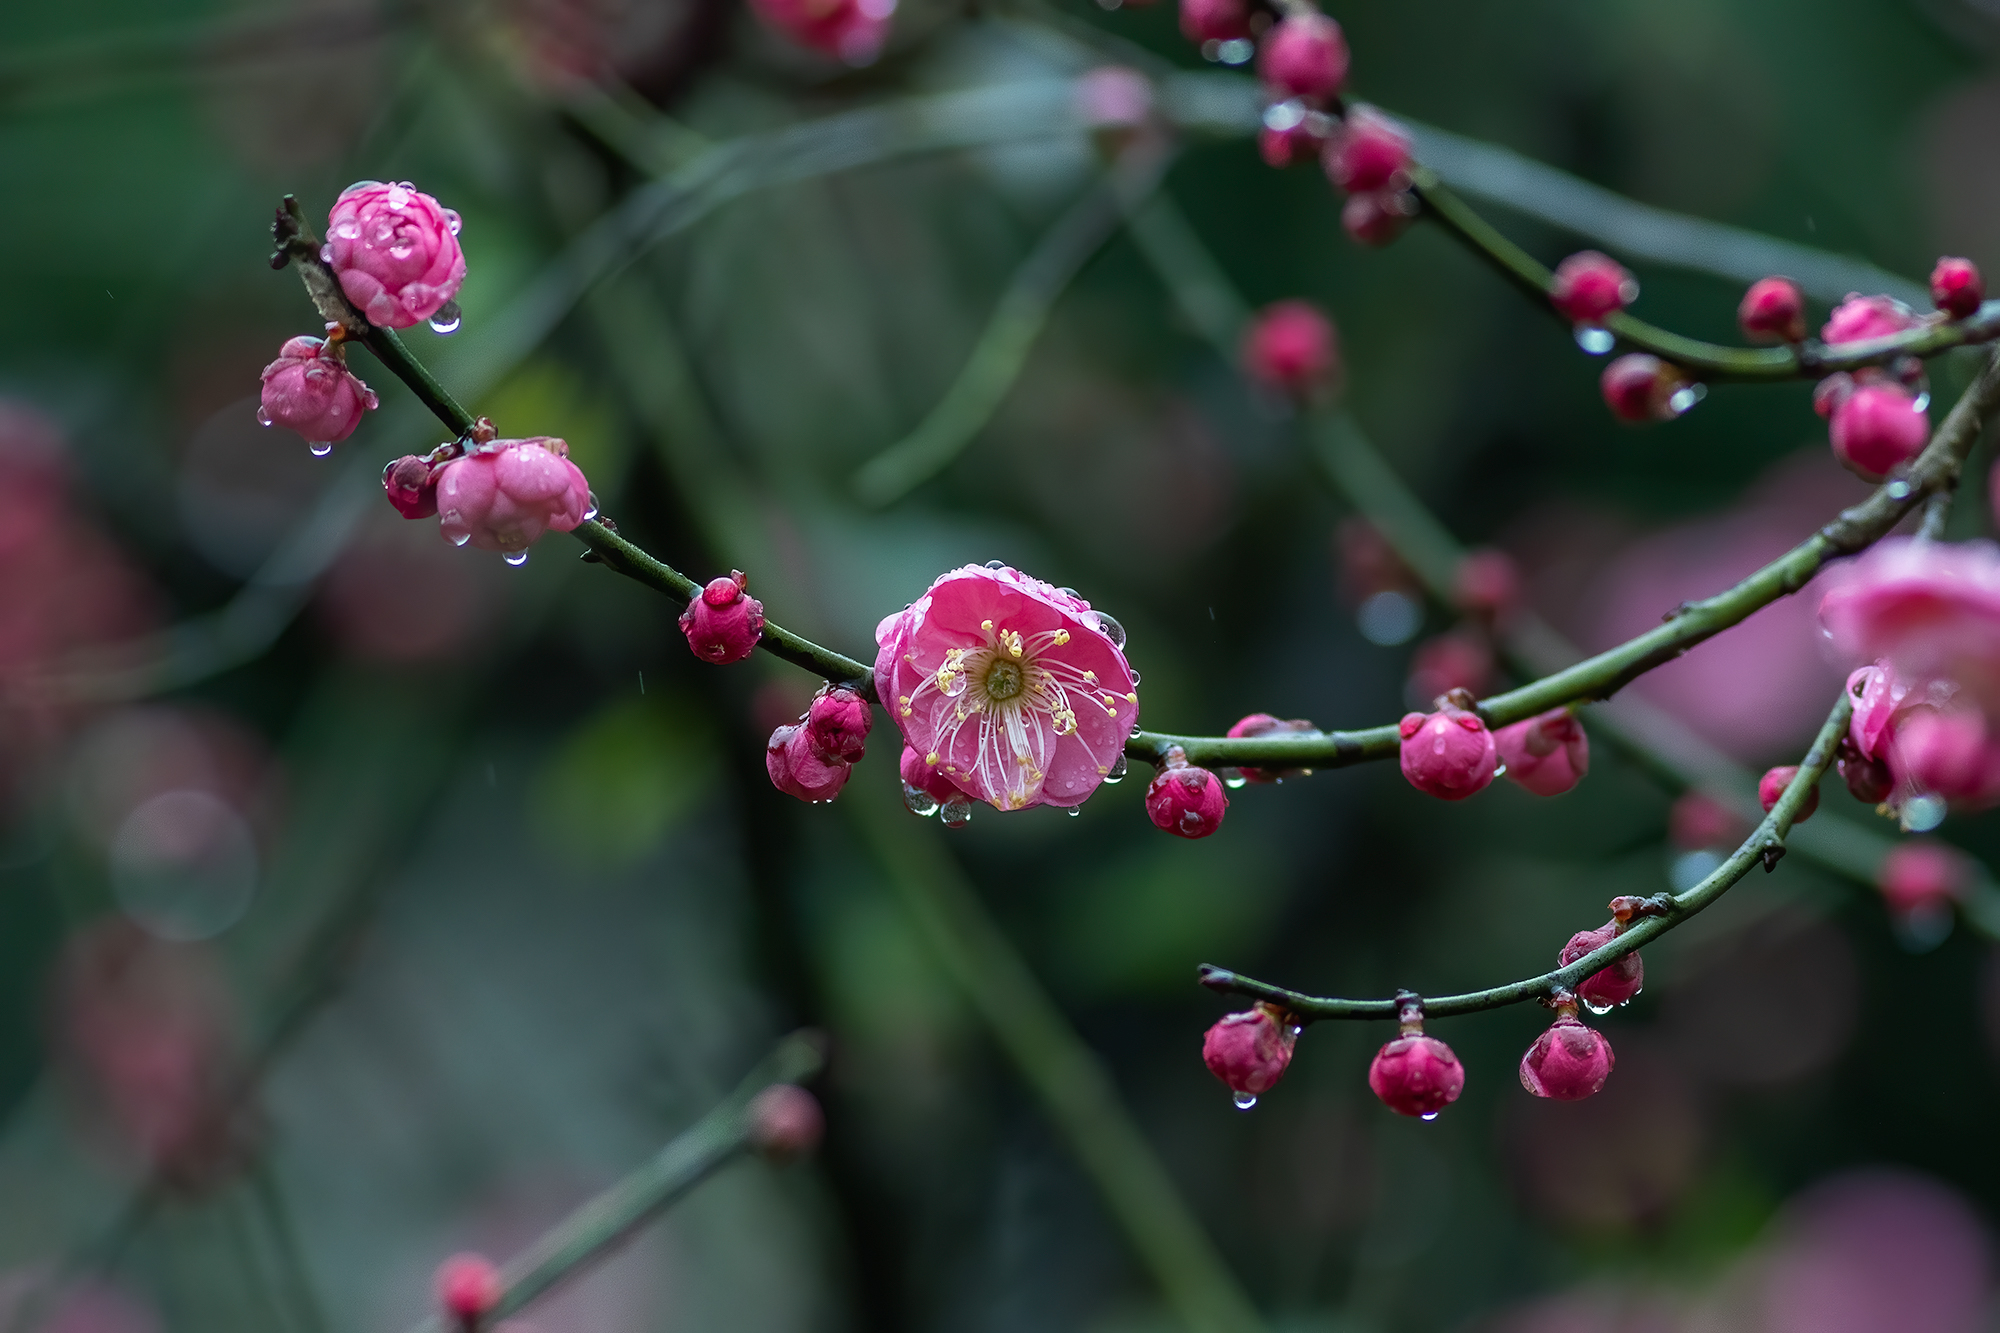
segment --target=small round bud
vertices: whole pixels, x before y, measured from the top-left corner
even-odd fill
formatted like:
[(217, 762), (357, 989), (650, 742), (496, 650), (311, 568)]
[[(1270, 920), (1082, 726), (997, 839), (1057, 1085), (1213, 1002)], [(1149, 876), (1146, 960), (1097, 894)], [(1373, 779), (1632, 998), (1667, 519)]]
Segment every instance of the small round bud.
[(1384, 1045), (1372, 1060), (1367, 1079), (1371, 1089), (1384, 1104), (1400, 1115), (1430, 1119), (1460, 1096), (1466, 1079), (1463, 1067), (1447, 1043), (1420, 1033), (1402, 1035)]
[(682, 613), (679, 622), (692, 651), (702, 660), (716, 664), (730, 664), (747, 658), (761, 638), (765, 623), (762, 602), (746, 594), (747, 578), (740, 570), (710, 581)]
[(1885, 761), (1871, 758), (1861, 754), (1850, 736), (1842, 738), (1836, 750), (1835, 766), (1852, 795), (1864, 804), (1877, 805), (1887, 800), (1894, 788), (1894, 775)]
[(1348, 193), (1368, 193), (1393, 185), (1405, 185), (1412, 160), (1412, 144), (1404, 131), (1376, 109), (1364, 104), (1351, 107), (1338, 129), (1328, 139), (1322, 155), (1322, 164), (1330, 180)]
[(1863, 296), (1851, 293), (1830, 315), (1822, 330), (1822, 341), (1831, 345), (1871, 340), (1896, 334), (1915, 327), (1918, 321), (1913, 312), (1901, 302), (1887, 295)]
[[(1767, 814), (1771, 811), (1798, 774), (1800, 768), (1796, 765), (1774, 767), (1766, 771), (1760, 779), (1758, 787), (1759, 800)], [(1794, 819), (1794, 824), (1805, 822), (1818, 809), (1819, 793), (1816, 785), (1810, 791)]]
[(515, 440), (495, 440), (446, 463), (435, 471), (441, 534), (452, 544), (502, 552), (515, 564), (525, 559), (527, 549), (547, 531), (570, 532), (590, 513), (590, 490), (584, 474), (569, 460), (567, 442), (550, 436)]
[(1813, 410), (1823, 419), (1830, 419), (1838, 408), (1852, 393), (1855, 387), (1854, 377), (1846, 372), (1837, 372), (1823, 378), (1816, 383), (1813, 394)]
[(351, 436), (365, 412), (378, 406), (377, 396), (349, 370), (337, 347), (317, 337), (290, 338), (281, 348), (278, 358), (263, 369), (257, 420), (264, 426), (281, 425), (317, 445), (336, 443)]
[(1616, 417), (1627, 422), (1669, 421), (1679, 415), (1676, 405), (1680, 393), (1691, 386), (1678, 368), (1650, 354), (1633, 352), (1608, 363), (1600, 378), (1601, 396)]
[(460, 1253), (449, 1257), (439, 1266), (434, 1277), (434, 1290), (439, 1303), (454, 1321), (469, 1327), (498, 1307), (504, 1296), (504, 1282), (498, 1269), (490, 1260), (476, 1253)]
[(1631, 273), (1608, 256), (1596, 251), (1582, 251), (1567, 257), (1556, 268), (1549, 299), (1559, 312), (1579, 325), (1595, 325), (1608, 315), (1629, 305), (1639, 294), (1639, 283)]
[(1429, 715), (1413, 712), (1400, 720), (1400, 764), (1406, 779), (1419, 790), (1445, 800), (1463, 800), (1488, 786), (1495, 776), (1497, 752), (1494, 738), (1478, 715), (1449, 704)]
[(1295, 1022), (1289, 1013), (1260, 1001), (1249, 1010), (1227, 1015), (1209, 1028), (1203, 1042), (1203, 1059), (1212, 1073), (1236, 1094), (1239, 1105), (1246, 1105), (1273, 1087), (1282, 1077), (1292, 1057), (1297, 1035)]
[[(1576, 996), (1594, 1012), (1601, 1013), (1628, 1002), (1642, 991), (1644, 980), (1643, 961), (1635, 951), (1587, 977), (1577, 988)], [(1565, 966), (1609, 943), (1619, 934), (1619, 922), (1613, 921), (1598, 929), (1576, 932), (1559, 953), (1557, 966)]]
[(824, 1115), (818, 1100), (807, 1090), (792, 1084), (774, 1084), (760, 1091), (751, 1101), (747, 1109), (747, 1137), (752, 1149), (770, 1160), (787, 1161), (812, 1153), (823, 1136)]
[(1866, 480), (1879, 481), (1921, 452), (1929, 436), (1929, 420), (1908, 391), (1897, 383), (1873, 382), (1856, 386), (1832, 412), (1829, 435), (1833, 450), (1843, 464)]
[(1704, 792), (1691, 790), (1676, 799), (1669, 812), (1669, 832), (1671, 841), (1682, 850), (1693, 851), (1723, 846), (1739, 840), (1746, 831), (1742, 820), (1726, 806)]
[(851, 66), (862, 67), (873, 62), (886, 42), (896, 4), (895, 0), (752, 0), (751, 8), (766, 26), (795, 44), (838, 59)]
[(1608, 1039), (1576, 1018), (1572, 1013), (1565, 1013), (1531, 1045), (1520, 1063), (1520, 1077), (1523, 1087), (1535, 1096), (1564, 1101), (1581, 1100), (1600, 1091), (1615, 1067), (1615, 1056)]
[(1751, 285), (1739, 305), (1738, 318), (1741, 328), (1752, 341), (1797, 343), (1804, 339), (1806, 330), (1804, 321), (1805, 301), (1799, 287), (1789, 278), (1773, 276), (1761, 279)]
[(1301, 300), (1286, 300), (1270, 304), (1252, 318), (1244, 334), (1241, 354), (1244, 371), (1253, 379), (1296, 399), (1305, 399), (1327, 390), (1339, 379), (1341, 367), (1338, 334), (1332, 322), (1316, 306)]
[(1503, 619), (1521, 600), (1522, 580), (1518, 565), (1511, 556), (1497, 549), (1485, 548), (1469, 552), (1459, 560), (1453, 574), (1452, 601), (1463, 612), (1493, 620)]
[(1258, 72), (1273, 96), (1279, 99), (1297, 97), (1318, 103), (1338, 94), (1345, 82), (1351, 57), (1339, 23), (1331, 18), (1312, 11), (1285, 16), (1265, 34), (1259, 50)]
[(1420, 706), (1454, 690), (1464, 690), (1476, 695), (1485, 691), (1493, 670), (1493, 652), (1483, 632), (1473, 627), (1463, 627), (1440, 634), (1420, 645), (1413, 657), (1410, 677), (1406, 687), (1406, 697), (1412, 705)]
[(1930, 292), (1937, 308), (1959, 319), (1967, 318), (1978, 310), (1983, 301), (1983, 281), (1978, 268), (1971, 260), (1959, 257), (1940, 257), (1930, 276)]
[(437, 483), (436, 470), (430, 462), (418, 456), (407, 455), (386, 464), (383, 475), (383, 484), (386, 496), (394, 508), (406, 519), (420, 519), (437, 514)]
[(1198, 45), (1211, 41), (1224, 42), (1249, 37), (1248, 8), (1244, 0), (1181, 0), (1179, 11), (1179, 26), (1185, 37)]
[(410, 184), (363, 181), (343, 190), (330, 211), (324, 256), (348, 299), (377, 327), (402, 329), (437, 315), (457, 294), (467, 268), (458, 238), (460, 216)]
[(844, 684), (823, 686), (809, 706), (804, 728), (816, 750), (827, 759), (852, 763), (864, 757), (866, 737), (872, 725), (872, 709), (856, 688)]
[[(1257, 738), (1272, 736), (1319, 734), (1320, 729), (1306, 719), (1281, 720), (1269, 714), (1255, 713), (1244, 717), (1230, 727), (1225, 735), (1231, 738)], [(1272, 783), (1304, 775), (1305, 769), (1271, 769), (1244, 767), (1239, 769), (1240, 775), (1250, 783)]]
[(1884, 859), (1877, 871), (1876, 882), (1891, 911), (1899, 915), (1943, 908), (1960, 898), (1969, 887), (1971, 878), (1965, 856), (1944, 844), (1928, 841), (1913, 841), (1895, 845)]
[(823, 803), (833, 800), (844, 786), (851, 772), (851, 765), (844, 761), (827, 759), (814, 746), (805, 727), (788, 725), (776, 728), (767, 743), (767, 772), (773, 785), (780, 791), (810, 803)]
[(1365, 246), (1380, 247), (1393, 242), (1415, 217), (1415, 203), (1402, 191), (1390, 188), (1378, 191), (1350, 195), (1342, 209), (1341, 220), (1343, 228), (1352, 239)]
[(1228, 803), (1222, 781), (1209, 770), (1182, 762), (1175, 764), (1170, 757), (1167, 765), (1156, 774), (1145, 795), (1145, 807), (1150, 820), (1160, 829), (1190, 839), (1206, 837), (1216, 831), (1223, 819)]
[(1574, 788), (1589, 771), (1588, 735), (1570, 710), (1561, 707), (1494, 732), (1495, 749), (1508, 779), (1539, 796), (1557, 796)]

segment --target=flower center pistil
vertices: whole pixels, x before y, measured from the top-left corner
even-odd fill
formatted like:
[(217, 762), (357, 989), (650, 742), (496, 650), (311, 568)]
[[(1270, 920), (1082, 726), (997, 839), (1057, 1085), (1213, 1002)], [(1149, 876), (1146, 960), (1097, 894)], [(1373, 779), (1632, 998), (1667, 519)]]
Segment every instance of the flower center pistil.
[(983, 688), (988, 697), (995, 702), (1002, 702), (1016, 698), (1025, 689), (1025, 676), (1021, 665), (1003, 658), (992, 662), (983, 682)]

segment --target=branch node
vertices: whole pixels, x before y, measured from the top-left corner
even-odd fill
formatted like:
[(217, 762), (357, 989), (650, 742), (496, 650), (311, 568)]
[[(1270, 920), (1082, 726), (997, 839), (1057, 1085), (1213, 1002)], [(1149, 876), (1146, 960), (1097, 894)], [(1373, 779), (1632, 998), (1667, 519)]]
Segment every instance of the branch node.
[(1773, 837), (1765, 843), (1760, 852), (1763, 867), (1767, 874), (1774, 871), (1778, 863), (1784, 857), (1786, 850), (1784, 844)]

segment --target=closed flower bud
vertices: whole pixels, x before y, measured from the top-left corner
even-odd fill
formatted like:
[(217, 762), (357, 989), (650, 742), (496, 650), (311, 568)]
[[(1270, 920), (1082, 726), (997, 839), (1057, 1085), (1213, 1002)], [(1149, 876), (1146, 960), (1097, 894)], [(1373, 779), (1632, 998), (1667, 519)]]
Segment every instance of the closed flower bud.
[(1797, 343), (1805, 338), (1804, 297), (1796, 283), (1785, 277), (1772, 276), (1761, 279), (1751, 285), (1739, 305), (1738, 318), (1741, 328), (1752, 341)]
[(844, 761), (828, 759), (817, 752), (804, 726), (781, 726), (773, 732), (767, 744), (767, 772), (773, 785), (780, 791), (810, 803), (823, 803), (833, 800), (844, 786), (851, 772), (851, 765)]
[(1475, 627), (1464, 626), (1434, 637), (1418, 647), (1412, 661), (1411, 672), (1406, 688), (1406, 697), (1411, 704), (1419, 706), (1453, 690), (1463, 690), (1476, 695), (1486, 690), (1493, 668), (1493, 653), (1484, 633)]
[(470, 1327), (498, 1307), (504, 1296), (504, 1283), (498, 1268), (481, 1254), (459, 1253), (445, 1260), (436, 1271), (434, 1285), (436, 1297), (450, 1318), (459, 1324)]
[(915, 813), (923, 815), (933, 814), (941, 804), (964, 795), (960, 788), (943, 773), (935, 761), (927, 762), (927, 756), (906, 745), (902, 751), (899, 768), (905, 791), (906, 804)]
[(1845, 466), (1868, 481), (1879, 481), (1921, 452), (1929, 436), (1929, 419), (1903, 385), (1886, 382), (1874, 382), (1856, 386), (1832, 411), (1829, 436), (1835, 454)]
[(1342, 229), (1357, 243), (1371, 247), (1381, 247), (1393, 242), (1415, 217), (1415, 205), (1404, 192), (1393, 187), (1377, 191), (1350, 195), (1341, 211)]
[(407, 455), (386, 464), (383, 475), (383, 487), (389, 501), (405, 519), (419, 519), (437, 514), (437, 471), (431, 463), (419, 456)]
[(1274, 98), (1300, 97), (1317, 103), (1337, 95), (1343, 87), (1351, 58), (1339, 23), (1317, 12), (1302, 12), (1284, 17), (1264, 35), (1259, 51), (1258, 72)]
[(1627, 306), (1639, 295), (1639, 285), (1634, 275), (1609, 257), (1597, 251), (1583, 251), (1569, 256), (1557, 266), (1549, 298), (1558, 311), (1578, 325), (1595, 325), (1610, 314)]
[(568, 445), (558, 438), (538, 437), (520, 440), (496, 440), (445, 464), (436, 471), (436, 494), (441, 533), (453, 544), (503, 552), (513, 564), (525, 560), (527, 548), (547, 531), (568, 532), (582, 522), (590, 509), (589, 486), (584, 474), (568, 459)]
[(457, 294), (467, 268), (458, 239), (460, 216), (410, 184), (363, 181), (341, 192), (330, 213), (325, 257), (349, 300), (378, 328), (407, 328), (438, 313)]
[(317, 447), (347, 439), (358, 426), (364, 413), (379, 406), (377, 396), (349, 370), (342, 355), (321, 338), (303, 336), (290, 339), (282, 346), (278, 358), (264, 368), (257, 420), (265, 426), (280, 425), (296, 432)]
[(1892, 913), (1902, 915), (1943, 908), (1962, 897), (1972, 880), (1965, 856), (1943, 843), (1911, 840), (1893, 847), (1877, 870), (1876, 883)]
[(1246, 1108), (1281, 1079), (1293, 1055), (1297, 1034), (1295, 1021), (1288, 1012), (1261, 1001), (1248, 1010), (1227, 1015), (1208, 1029), (1203, 1042), (1203, 1058), (1211, 1072), (1235, 1094), (1238, 1105)]
[(1495, 747), (1506, 777), (1532, 793), (1543, 796), (1557, 796), (1574, 788), (1589, 771), (1588, 735), (1568, 708), (1558, 708), (1533, 718), (1503, 728), (1494, 734)]
[(1328, 140), (1321, 159), (1330, 181), (1349, 193), (1373, 192), (1391, 184), (1405, 184), (1412, 159), (1411, 140), (1397, 125), (1373, 107), (1362, 104), (1350, 109), (1340, 126)]
[[(1601, 1013), (1628, 1002), (1642, 991), (1644, 980), (1643, 962), (1635, 951), (1587, 977), (1576, 989), (1577, 997), (1594, 1012)], [(1559, 953), (1557, 966), (1565, 966), (1609, 943), (1619, 934), (1619, 922), (1613, 921), (1597, 929), (1575, 933)]]
[(1251, 319), (1243, 335), (1242, 366), (1251, 378), (1296, 399), (1310, 398), (1330, 388), (1339, 378), (1341, 369), (1338, 334), (1332, 322), (1312, 304), (1301, 300), (1285, 300), (1268, 305)]
[(1212, 41), (1221, 42), (1249, 37), (1248, 7), (1243, 0), (1181, 0), (1179, 11), (1179, 26), (1185, 37), (1198, 45)]
[(1846, 372), (1837, 372), (1819, 380), (1815, 385), (1812, 401), (1814, 410), (1821, 418), (1830, 420), (1835, 412), (1853, 391), (1855, 387), (1854, 377)]
[(1156, 827), (1185, 838), (1203, 838), (1216, 831), (1223, 819), (1228, 803), (1222, 781), (1210, 770), (1174, 760), (1175, 750), (1152, 781), (1145, 796), (1146, 812)]
[[(1761, 776), (1758, 787), (1758, 796), (1764, 810), (1769, 814), (1800, 771), (1797, 765), (1772, 767)], [(1819, 792), (1816, 784), (1810, 791), (1793, 820), (1794, 824), (1803, 823), (1816, 811), (1819, 799)]]
[(863, 757), (866, 738), (873, 721), (870, 705), (855, 688), (846, 684), (824, 686), (809, 705), (805, 727), (813, 745), (825, 758), (852, 763)]
[(1520, 1062), (1520, 1077), (1523, 1087), (1535, 1096), (1564, 1101), (1581, 1100), (1600, 1091), (1615, 1067), (1615, 1055), (1607, 1038), (1585, 1025), (1571, 1013), (1564, 1013), (1533, 1043)]
[(1851, 293), (1831, 314), (1821, 333), (1823, 341), (1830, 345), (1871, 340), (1900, 333), (1916, 326), (1917, 318), (1907, 306), (1887, 295), (1863, 296)]
[(1887, 800), (1894, 789), (1894, 776), (1885, 760), (1869, 758), (1861, 753), (1850, 737), (1843, 737), (1836, 750), (1836, 768), (1852, 795), (1867, 805), (1877, 805)]
[(1632, 353), (1618, 358), (1607, 365), (1600, 378), (1601, 394), (1606, 404), (1619, 419), (1633, 423), (1674, 419), (1678, 415), (1681, 391), (1690, 388), (1689, 383), (1677, 367), (1647, 353)]
[(747, 578), (740, 570), (710, 581), (684, 611), (678, 621), (695, 656), (714, 664), (730, 664), (748, 658), (761, 638), (765, 623), (762, 602), (746, 594)]
[(1971, 260), (1958, 257), (1940, 257), (1930, 276), (1930, 291), (1937, 308), (1956, 318), (1964, 319), (1975, 313), (1983, 302), (1983, 280), (1977, 267)]
[(1413, 712), (1400, 720), (1400, 764), (1405, 777), (1422, 792), (1447, 800), (1462, 800), (1489, 786), (1495, 775), (1497, 753), (1494, 738), (1478, 715), (1449, 704), (1429, 715)]
[(1401, 1009), (1401, 1034), (1378, 1051), (1369, 1068), (1369, 1087), (1386, 1106), (1401, 1115), (1431, 1119), (1461, 1095), (1466, 1077), (1462, 1066), (1448, 1044), (1423, 1034), (1421, 1003), (1406, 997)]
[(1488, 548), (1471, 551), (1460, 559), (1454, 571), (1452, 589), (1452, 604), (1465, 613), (1496, 621), (1504, 618), (1520, 600), (1522, 579), (1518, 566), (1512, 557), (1500, 550)]
[(821, 1140), (824, 1130), (824, 1114), (817, 1099), (807, 1090), (792, 1084), (774, 1084), (762, 1090), (751, 1101), (747, 1109), (747, 1137), (752, 1148), (766, 1158), (778, 1161), (791, 1160), (811, 1153)]

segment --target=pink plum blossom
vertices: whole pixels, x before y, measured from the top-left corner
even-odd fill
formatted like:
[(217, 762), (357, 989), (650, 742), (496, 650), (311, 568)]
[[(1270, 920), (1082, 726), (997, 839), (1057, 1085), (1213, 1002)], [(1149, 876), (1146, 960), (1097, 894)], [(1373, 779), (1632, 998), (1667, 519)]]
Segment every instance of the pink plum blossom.
[(1247, 1011), (1229, 1014), (1214, 1023), (1204, 1036), (1203, 1059), (1213, 1074), (1237, 1095), (1240, 1103), (1246, 1098), (1252, 1101), (1280, 1081), (1293, 1055), (1297, 1035), (1291, 1015), (1261, 1000)]
[(747, 1109), (750, 1142), (757, 1152), (768, 1159), (786, 1161), (809, 1154), (818, 1144), (824, 1133), (824, 1113), (817, 1099), (806, 1089), (790, 1083), (778, 1083), (765, 1088), (752, 1099)]
[[(898, 768), (905, 786), (906, 802), (914, 807), (928, 806), (932, 808), (942, 803), (964, 795), (960, 788), (935, 765), (926, 763), (924, 756), (905, 744)], [(918, 797), (928, 798), (921, 802)]]
[(808, 803), (821, 803), (833, 800), (844, 786), (851, 772), (851, 764), (844, 760), (824, 755), (813, 743), (808, 729), (800, 724), (776, 728), (767, 742), (767, 773), (775, 788)]
[(805, 728), (814, 747), (825, 757), (852, 763), (864, 757), (866, 736), (872, 725), (872, 709), (855, 687), (844, 684), (823, 686), (809, 705)]
[(1885, 662), (1896, 680), (1913, 689), (1920, 681), (1953, 680), (1985, 709), (2000, 705), (2000, 547), (1988, 541), (1948, 543), (1893, 537), (1883, 540), (1842, 571), (1820, 602), (1819, 617), (1836, 650), (1849, 660)]
[(1847, 690), (1854, 700), (1848, 736), (1858, 752), (1866, 759), (1883, 759), (1886, 755), (1893, 721), (1909, 693), (1910, 685), (1897, 679), (1892, 664), (1884, 660), (1857, 669), (1848, 677)]
[(1831, 412), (1829, 436), (1833, 451), (1843, 464), (1868, 481), (1879, 481), (1921, 452), (1930, 434), (1928, 417), (1911, 393), (1899, 383), (1873, 382), (1859, 385), (1841, 399)]
[(1139, 713), (1134, 678), (1121, 650), (1123, 631), (1076, 595), (1002, 566), (967, 566), (942, 575), (918, 601), (877, 626), (876, 686), (909, 747), (967, 793), (1004, 811), (1039, 805), (1076, 806), (1090, 796), (1119, 759)]
[[(1757, 787), (1760, 803), (1767, 814), (1773, 809), (1798, 774), (1799, 765), (1770, 767), (1761, 777)], [(1814, 785), (1794, 816), (1794, 825), (1806, 822), (1818, 808), (1820, 790)]]
[(1930, 277), (1929, 285), (1934, 302), (1939, 309), (1956, 318), (1962, 319), (1976, 313), (1983, 301), (1983, 279), (1977, 266), (1969, 259), (1947, 256), (1939, 259)]
[(504, 1297), (505, 1283), (497, 1266), (484, 1256), (476, 1253), (459, 1253), (449, 1257), (438, 1268), (434, 1276), (434, 1288), (439, 1304), (458, 1323), (469, 1326), (496, 1308)]
[(383, 483), (386, 496), (394, 508), (406, 519), (419, 519), (437, 514), (437, 466), (423, 457), (407, 455), (389, 462), (384, 468)]
[(684, 610), (678, 621), (694, 655), (713, 664), (730, 664), (746, 659), (759, 643), (766, 622), (761, 601), (746, 594), (747, 576), (740, 570), (711, 580)]
[(1179, 25), (1184, 37), (1200, 45), (1210, 41), (1222, 42), (1247, 37), (1250, 31), (1248, 7), (1244, 0), (1179, 0)]
[(1419, 1032), (1397, 1037), (1381, 1047), (1371, 1063), (1368, 1075), (1369, 1087), (1385, 1105), (1400, 1115), (1430, 1118), (1459, 1097), (1466, 1081), (1463, 1067), (1447, 1043)]
[(300, 335), (282, 345), (278, 358), (264, 368), (258, 420), (262, 425), (282, 425), (315, 444), (340, 442), (353, 434), (365, 412), (378, 407), (378, 397), (349, 370), (340, 351), (321, 338)]
[(1278, 100), (1296, 97), (1317, 103), (1338, 94), (1345, 83), (1351, 55), (1339, 23), (1321, 13), (1306, 11), (1286, 15), (1268, 31), (1259, 46), (1258, 71), (1268, 91)]
[(453, 544), (503, 552), (515, 563), (546, 530), (569, 532), (582, 522), (591, 508), (588, 481), (569, 459), (567, 442), (549, 436), (517, 440), (494, 440), (444, 465), (437, 473), (436, 496), (441, 532)]
[(331, 209), (325, 259), (333, 269), (346, 295), (374, 326), (395, 329), (409, 327), (436, 314), (456, 296), (467, 270), (458, 239), (460, 216), (410, 184), (363, 181), (344, 190)]
[(1448, 704), (1431, 714), (1408, 713), (1399, 724), (1401, 769), (1406, 777), (1417, 789), (1446, 800), (1463, 800), (1488, 786), (1495, 776), (1497, 751), (1494, 739), (1481, 718), (1471, 712)]
[(751, 8), (765, 25), (797, 45), (826, 54), (856, 67), (872, 63), (885, 43), (897, 0), (751, 0)]
[(1822, 340), (1830, 345), (1870, 340), (1902, 332), (1915, 326), (1919, 322), (1914, 313), (1902, 303), (1887, 295), (1863, 296), (1851, 293), (1831, 314), (1822, 331)]
[(1931, 841), (1909, 841), (1893, 847), (1878, 868), (1876, 883), (1891, 911), (1901, 916), (1949, 904), (1962, 896), (1969, 886), (1971, 878), (1966, 856), (1945, 844)]
[(1493, 735), (1497, 753), (1506, 770), (1504, 776), (1538, 796), (1558, 796), (1576, 786), (1589, 771), (1589, 740), (1580, 723), (1567, 708), (1559, 708), (1501, 729)]
[(1302, 300), (1285, 300), (1271, 304), (1252, 317), (1244, 331), (1241, 354), (1243, 367), (1250, 378), (1295, 398), (1308, 398), (1332, 386), (1340, 377), (1342, 371), (1338, 333), (1331, 320), (1312, 304)]
[(1910, 709), (1897, 724), (1888, 762), (1901, 788), (1918, 793), (1932, 793), (1959, 807), (1978, 809), (2000, 803), (2000, 741), (1981, 712), (1972, 709), (1919, 707)]
[(1563, 1015), (1532, 1044), (1520, 1063), (1520, 1079), (1525, 1089), (1537, 1097), (1568, 1101), (1582, 1099), (1600, 1092), (1615, 1067), (1615, 1055), (1607, 1038), (1585, 1025), (1571, 1012)]
[(1407, 174), (1412, 162), (1412, 147), (1409, 137), (1398, 125), (1373, 107), (1362, 103), (1351, 108), (1338, 129), (1328, 139), (1322, 159), (1328, 178), (1349, 193), (1369, 193), (1395, 183), (1407, 184)]

